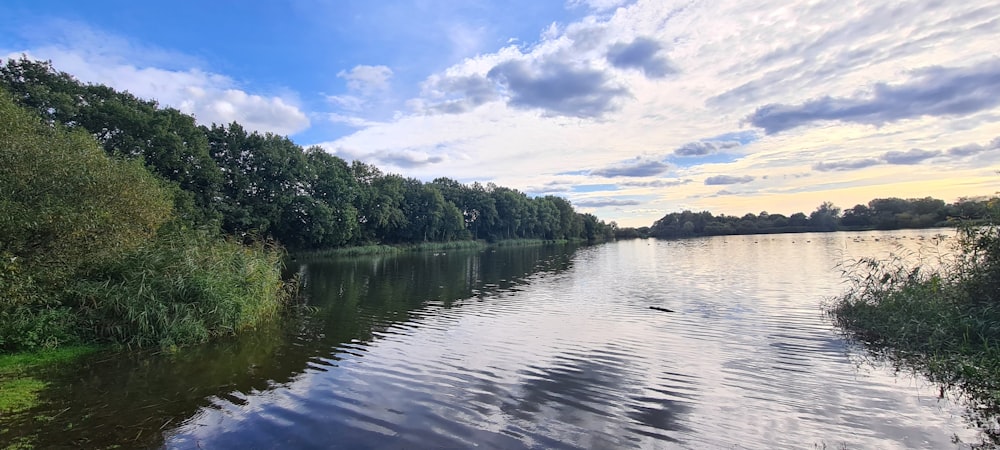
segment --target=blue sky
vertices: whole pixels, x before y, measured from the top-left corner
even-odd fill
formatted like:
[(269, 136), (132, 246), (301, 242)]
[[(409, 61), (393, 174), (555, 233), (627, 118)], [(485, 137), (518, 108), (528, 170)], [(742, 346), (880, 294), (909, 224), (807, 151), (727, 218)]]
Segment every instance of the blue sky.
[(958, 198), (1000, 191), (1000, 61), (995, 42), (1000, 33), (1000, 6), (990, 1), (948, 2), (737, 1), (597, 0), (488, 2), (376, 1), (173, 2), (8, 0), (0, 4), (0, 56), (44, 58), (84, 81), (107, 84), (194, 114), (201, 123), (239, 121), (251, 129), (287, 135), (302, 146), (317, 145), (348, 160), (359, 159), (393, 172), (428, 180), (444, 175), (464, 182), (491, 181), (530, 193), (563, 195), (581, 209), (625, 225), (648, 225), (665, 213), (687, 208), (740, 215), (746, 212), (807, 213), (828, 199), (845, 208), (881, 196)]

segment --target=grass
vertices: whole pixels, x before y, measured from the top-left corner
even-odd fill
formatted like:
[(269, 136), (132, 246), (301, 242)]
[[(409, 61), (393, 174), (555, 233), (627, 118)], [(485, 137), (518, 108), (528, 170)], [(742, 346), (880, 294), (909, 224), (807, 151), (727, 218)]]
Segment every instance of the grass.
[(0, 416), (16, 414), (30, 409), (38, 404), (38, 393), (46, 387), (46, 383), (31, 377), (25, 377), (8, 380), (4, 380), (0, 381)]
[(98, 339), (130, 347), (158, 346), (168, 348), (203, 342), (214, 336), (229, 335), (257, 326), (277, 316), (290, 296), (286, 284), (281, 281), (282, 253), (261, 244), (248, 246), (195, 231), (163, 232), (152, 245), (144, 246), (119, 260), (95, 269), (74, 286), (74, 296), (89, 332)]
[(531, 246), (553, 244), (562, 244), (569, 243), (569, 240), (517, 239), (510, 239), (490, 243), (480, 240), (464, 240), (444, 242), (430, 242), (414, 244), (387, 245), (383, 244), (375, 244), (314, 251), (297, 252), (294, 254), (295, 258), (304, 260), (319, 259), (334, 257), (344, 257), (393, 254), (405, 252), (426, 252), (433, 251), (438, 252), (442, 251), (466, 249), (482, 249), (490, 247), (502, 247)]
[(571, 242), (570, 240), (562, 239), (553, 240), (533, 239), (510, 239), (496, 242), (493, 246), (500, 247), (531, 246), (553, 244), (565, 244)]
[(68, 363), (97, 350), (95, 346), (76, 346), (36, 352), (5, 355), (0, 356), (0, 417), (18, 414), (37, 406), (39, 399), (39, 394), (48, 384), (32, 376), (42, 369)]
[(81, 357), (99, 350), (97, 346), (73, 346), (28, 353), (21, 353), (4, 355), (0, 355), (0, 377), (5, 377), (25, 373), (30, 369), (67, 363)]
[(969, 405), (969, 419), (983, 430), (989, 445), (1000, 444), (1000, 229), (995, 225), (962, 227), (954, 257), (936, 262), (936, 268), (927, 269), (904, 256), (895, 256), (886, 260), (862, 259), (844, 271), (851, 287), (830, 306), (829, 311), (835, 323), (851, 338), (862, 343), (877, 356), (886, 358), (897, 366), (917, 371), (948, 388), (957, 388)]

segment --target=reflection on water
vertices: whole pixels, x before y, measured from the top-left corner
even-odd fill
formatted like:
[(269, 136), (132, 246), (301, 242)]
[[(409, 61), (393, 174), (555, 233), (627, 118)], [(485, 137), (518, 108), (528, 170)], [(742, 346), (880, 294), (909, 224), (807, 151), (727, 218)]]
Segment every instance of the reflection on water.
[[(810, 447), (913, 448), (953, 448), (952, 437), (974, 440), (957, 407), (936, 397), (937, 390), (921, 379), (855, 364), (849, 348), (821, 311), (820, 303), (843, 289), (836, 264), (851, 258), (883, 254), (899, 241), (914, 245), (935, 232), (898, 232), (722, 237), (676, 241), (638, 240), (585, 248), (541, 247), (345, 259), (310, 263), (299, 266), (314, 313), (258, 334), (172, 356), (112, 358), (50, 375), (56, 382), (49, 414), (67, 410), (48, 422), (23, 418), (17, 429), (43, 431), (38, 446), (79, 444), (187, 448), (734, 448)], [(72, 436), (56, 432), (69, 425), (74, 426)], [(648, 306), (671, 308), (675, 313), (656, 312)]]

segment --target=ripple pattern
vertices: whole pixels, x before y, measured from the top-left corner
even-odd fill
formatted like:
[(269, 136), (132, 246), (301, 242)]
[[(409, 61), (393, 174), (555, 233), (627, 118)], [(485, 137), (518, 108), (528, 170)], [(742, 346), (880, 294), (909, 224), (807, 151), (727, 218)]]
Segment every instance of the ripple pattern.
[[(453, 263), (462, 268), (458, 298), (446, 298), (430, 290), (404, 293), (424, 297), (415, 307), (391, 313), (365, 307), (371, 299), (333, 308), (329, 320), (303, 328), (301, 342), (318, 350), (298, 376), (265, 390), (221, 395), (166, 437), (166, 448), (558, 448), (563, 449), (692, 448), (949, 448), (953, 436), (973, 440), (957, 406), (937, 398), (937, 389), (920, 378), (862, 366), (822, 311), (821, 303), (842, 289), (836, 264), (853, 257), (876, 256), (892, 248), (851, 234), (724, 237), (678, 241), (630, 241), (586, 248), (533, 263), (528, 272), (500, 279), (483, 279), (489, 256), (470, 256)], [(340, 342), (332, 337), (344, 323), (365, 323), (360, 337)], [(649, 309), (649, 305), (673, 309), (674, 314)], [(449, 274), (429, 284), (444, 285)]]

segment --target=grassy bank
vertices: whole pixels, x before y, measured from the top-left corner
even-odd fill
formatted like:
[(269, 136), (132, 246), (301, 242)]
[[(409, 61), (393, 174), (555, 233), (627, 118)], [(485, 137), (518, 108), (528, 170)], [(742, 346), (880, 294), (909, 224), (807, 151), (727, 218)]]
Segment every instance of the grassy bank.
[(863, 259), (846, 272), (852, 287), (831, 305), (829, 312), (837, 325), (878, 355), (883, 356), (900, 366), (910, 368), (945, 386), (958, 388), (968, 403), (971, 420), (983, 429), (992, 444), (1000, 443), (1000, 315), (1000, 228), (995, 225), (961, 228), (955, 255), (947, 260), (936, 262), (937, 268), (927, 269), (898, 257), (887, 260)]
[(386, 244), (347, 247), (323, 250), (298, 252), (293, 254), (294, 258), (303, 260), (341, 257), (393, 254), (405, 252), (436, 252), (465, 249), (482, 249), (490, 247), (504, 247), (527, 246), (570, 243), (569, 240), (516, 239), (515, 239), (511, 239), (490, 243), (480, 240), (471, 240), (440, 242), (430, 242), (415, 244), (385, 245)]

